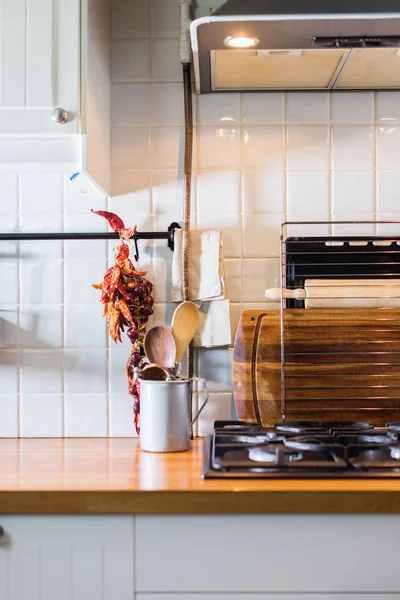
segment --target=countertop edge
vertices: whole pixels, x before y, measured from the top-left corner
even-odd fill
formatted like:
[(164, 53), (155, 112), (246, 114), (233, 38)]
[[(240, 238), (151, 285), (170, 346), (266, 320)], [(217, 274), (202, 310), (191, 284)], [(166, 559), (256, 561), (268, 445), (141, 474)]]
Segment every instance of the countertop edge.
[(0, 514), (201, 514), (312, 514), (400, 514), (400, 492), (387, 490), (361, 491), (309, 491), (305, 490), (285, 491), (135, 491), (61, 491), (36, 491), (23, 490), (19, 491), (0, 491)]

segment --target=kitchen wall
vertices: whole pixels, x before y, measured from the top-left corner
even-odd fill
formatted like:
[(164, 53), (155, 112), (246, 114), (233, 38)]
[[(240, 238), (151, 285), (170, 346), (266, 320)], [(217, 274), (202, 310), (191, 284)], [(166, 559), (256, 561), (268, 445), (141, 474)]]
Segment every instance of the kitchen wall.
[[(193, 188), (193, 227), (223, 229), (226, 274), (228, 279), (233, 333), (243, 308), (264, 308), (264, 289), (278, 284), (279, 262), (279, 227), (283, 220), (400, 219), (400, 94), (392, 93), (281, 94), (281, 93), (209, 95), (195, 98), (196, 125)], [(113, 243), (100, 242), (32, 243), (14, 244), (0, 243), (0, 436), (133, 436), (130, 399), (126, 394), (124, 364), (130, 347), (126, 342), (118, 347), (108, 341), (97, 293), (89, 284), (100, 280), (112, 255)], [(169, 223), (182, 220), (183, 116), (181, 73), (179, 58), (179, 11), (174, 0), (112, 0), (112, 198), (108, 198), (82, 177), (71, 183), (67, 172), (49, 172), (45, 164), (36, 169), (0, 173), (0, 222), (2, 231), (102, 230), (107, 225), (87, 211), (91, 208), (115, 210), (130, 225), (137, 223), (139, 230), (165, 230)], [(215, 418), (231, 417), (230, 350), (202, 350), (197, 358), (199, 375), (207, 377), (212, 395), (208, 406), (199, 422), (199, 434), (206, 434)], [(141, 265), (149, 269), (149, 278), (155, 282), (155, 323), (169, 322), (174, 307), (168, 302), (172, 253), (163, 242), (141, 242)], [(359, 232), (386, 233), (391, 229), (373, 225)]]

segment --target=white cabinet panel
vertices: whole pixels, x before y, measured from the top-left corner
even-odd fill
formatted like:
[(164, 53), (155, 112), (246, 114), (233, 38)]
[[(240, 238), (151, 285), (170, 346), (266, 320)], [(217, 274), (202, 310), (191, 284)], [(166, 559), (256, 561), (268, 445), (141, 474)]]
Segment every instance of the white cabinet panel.
[(25, 72), (26, 50), (26, 0), (1, 0), (0, 13), (1, 22), (0, 51), (1, 56), (0, 107), (18, 107), (25, 106), (26, 96), (26, 83)]
[(396, 557), (400, 555), (400, 515), (288, 515), (198, 516), (141, 516), (136, 517), (136, 567), (138, 592), (171, 592), (226, 593), (230, 592), (309, 593), (390, 593), (400, 598), (400, 572), (396, 566)]
[(0, 522), (6, 533), (0, 541), (0, 600), (132, 600), (134, 593), (133, 516), (45, 516), (5, 516), (0, 518)]
[(26, 105), (30, 107), (52, 106), (52, 59), (53, 51), (52, 44), (53, 0), (28, 0), (27, 5), (27, 88)]
[(145, 593), (136, 595), (136, 600), (399, 600), (399, 594), (368, 594), (367, 596), (364, 594), (332, 594), (316, 594), (279, 594), (278, 598), (275, 594), (241, 594), (232, 596), (232, 594), (153, 594), (149, 594)]
[[(78, 105), (80, 66), (80, 0), (0, 0), (0, 53), (1, 57), (0, 70), (0, 134), (70, 134), (78, 132)], [(51, 120), (52, 109), (57, 106), (62, 106), (69, 114), (69, 121), (64, 125), (58, 125)]]

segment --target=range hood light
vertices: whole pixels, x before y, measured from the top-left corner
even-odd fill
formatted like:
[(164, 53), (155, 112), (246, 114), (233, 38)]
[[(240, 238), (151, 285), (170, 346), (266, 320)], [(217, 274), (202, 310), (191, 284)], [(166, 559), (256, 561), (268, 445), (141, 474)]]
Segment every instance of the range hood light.
[(224, 44), (232, 48), (251, 48), (259, 44), (260, 40), (256, 37), (240, 36), (229, 36), (224, 40)]

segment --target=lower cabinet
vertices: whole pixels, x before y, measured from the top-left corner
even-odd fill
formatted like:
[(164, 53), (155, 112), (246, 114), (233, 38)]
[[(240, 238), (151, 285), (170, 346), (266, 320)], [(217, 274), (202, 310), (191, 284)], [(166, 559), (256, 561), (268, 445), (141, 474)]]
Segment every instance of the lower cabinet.
[(223, 600), (399, 600), (399, 594), (368, 594), (368, 597), (364, 594), (321, 594), (279, 594), (279, 597), (275, 594), (244, 594), (240, 593), (235, 595), (229, 594), (181, 594), (137, 594), (135, 597), (136, 600)]
[(190, 593), (196, 592), (208, 599), (221, 598), (218, 594), (240, 593), (240, 599), (250, 593), (261, 594), (260, 598), (270, 598), (269, 594), (285, 594), (292, 600), (292, 595), (300, 594), (299, 598), (316, 600), (315, 593), (325, 600), (324, 594), (338, 594), (341, 599), (348, 594), (359, 594), (372, 600), (374, 594), (381, 600), (379, 594), (393, 594), (398, 600), (400, 596), (400, 571), (397, 567), (397, 559), (400, 555), (400, 516), (394, 515), (242, 515), (152, 516), (137, 515), (136, 520), (136, 591), (154, 594), (152, 600), (161, 598), (160, 593), (181, 593), (188, 599)]
[(134, 558), (133, 554), (134, 518), (129, 516), (0, 516), (0, 524), (4, 531), (3, 535), (0, 539), (0, 600), (132, 600), (134, 596)]
[(396, 565), (400, 552), (400, 515), (212, 515), (85, 516), (0, 516), (4, 533), (0, 539), (0, 600), (232, 600), (333, 600), (400, 600), (400, 572)]

